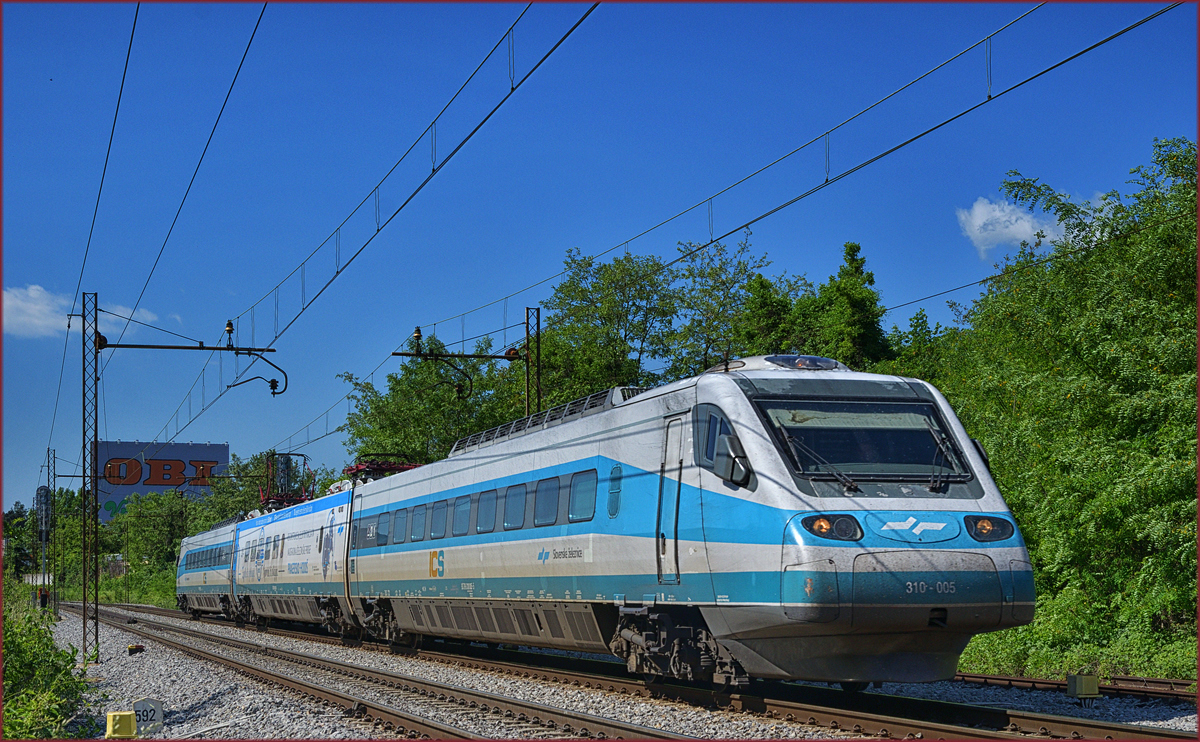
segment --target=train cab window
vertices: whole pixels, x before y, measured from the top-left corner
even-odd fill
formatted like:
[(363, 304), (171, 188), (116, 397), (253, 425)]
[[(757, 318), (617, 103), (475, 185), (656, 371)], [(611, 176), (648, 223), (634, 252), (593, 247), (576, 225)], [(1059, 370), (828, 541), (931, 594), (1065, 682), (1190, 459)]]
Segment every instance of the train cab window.
[(594, 516), (595, 510), (598, 477), (596, 469), (577, 473), (572, 476), (568, 512), (568, 522), (578, 522), (591, 520)]
[(415, 542), (425, 539), (426, 513), (426, 505), (420, 505), (413, 508), (412, 517), (411, 540)]
[(393, 543), (399, 544), (405, 542), (407, 533), (407, 518), (408, 510), (400, 510), (395, 512), (394, 521), (394, 526), (392, 530), (394, 534)]
[(360, 522), (361, 519), (354, 519), (351, 524), (351, 530), (349, 542), (349, 548), (352, 549), (358, 548), (358, 534)]
[(444, 537), (446, 533), (446, 529), (447, 501), (443, 500), (434, 504), (432, 508), (430, 536), (433, 539), (439, 539)]
[(540, 526), (552, 525), (557, 521), (560, 485), (558, 478), (539, 480), (536, 488), (534, 508), (534, 526)]
[(386, 512), (378, 516), (378, 523), (376, 527), (376, 546), (382, 546), (387, 545), (389, 536), (392, 513)]
[(479, 498), (476, 528), (477, 533), (489, 533), (494, 530), (495, 524), (497, 493), (494, 489), (480, 494)]
[(456, 499), (453, 508), (452, 535), (457, 536), (467, 535), (469, 527), (471, 504), (471, 497), (467, 494)]
[(524, 521), (526, 494), (526, 486), (522, 484), (509, 487), (506, 491), (504, 513), (504, 530), (520, 529), (523, 525)]
[(695, 431), (694, 432), (696, 465), (712, 472), (715, 457), (718, 438), (722, 435), (732, 435), (732, 430), (727, 418), (719, 408), (710, 404), (702, 404), (697, 406), (694, 416)]

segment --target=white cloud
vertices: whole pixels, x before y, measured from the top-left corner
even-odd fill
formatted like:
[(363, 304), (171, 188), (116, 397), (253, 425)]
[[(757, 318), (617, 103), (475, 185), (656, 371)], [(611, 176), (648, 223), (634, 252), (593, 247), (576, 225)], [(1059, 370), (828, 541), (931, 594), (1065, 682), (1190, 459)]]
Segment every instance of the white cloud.
[(1057, 237), (1061, 234), (1055, 222), (1038, 218), (1004, 200), (993, 202), (984, 197), (979, 197), (969, 210), (955, 209), (962, 232), (975, 246), (981, 259), (986, 259), (987, 250), (1003, 244), (1017, 245), (1024, 241), (1034, 244), (1038, 230), (1045, 232), (1048, 237)]
[[(71, 306), (71, 298), (67, 295), (54, 294), (37, 285), (29, 285), (24, 288), (4, 288), (3, 293), (3, 332), (8, 335), (29, 338), (60, 336), (67, 328), (67, 316)], [(130, 317), (130, 308), (122, 306), (107, 306), (99, 315), (99, 330), (106, 334), (119, 333), (126, 321), (120, 317)], [(151, 323), (158, 319), (155, 313), (140, 307), (132, 317), (140, 322)], [(131, 323), (125, 335), (132, 334), (138, 326)], [(72, 322), (72, 328), (78, 330), (79, 320)], [(115, 334), (109, 338), (115, 342)]]
[(66, 315), (70, 310), (70, 298), (64, 295), (54, 294), (37, 285), (30, 285), (24, 288), (4, 288), (3, 293), (3, 330), (5, 334), (30, 338), (54, 336), (65, 332), (67, 323)]
[[(118, 306), (101, 307), (104, 311), (99, 313), (98, 321), (101, 333), (106, 334), (111, 342), (115, 342), (122, 329), (126, 324), (124, 317), (130, 317), (130, 307)], [(136, 320), (149, 324), (158, 319), (157, 315), (143, 308), (139, 308), (132, 316)], [(126, 336), (132, 335), (139, 326), (130, 322), (128, 328), (125, 332)]]

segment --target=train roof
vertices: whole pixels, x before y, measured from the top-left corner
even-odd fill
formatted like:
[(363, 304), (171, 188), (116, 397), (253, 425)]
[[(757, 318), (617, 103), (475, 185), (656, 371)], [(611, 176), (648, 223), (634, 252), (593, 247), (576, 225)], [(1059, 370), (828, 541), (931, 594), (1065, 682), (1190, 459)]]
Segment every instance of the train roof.
[[(695, 383), (698, 376), (651, 389), (644, 387), (617, 387), (592, 394), (535, 414), (461, 438), (453, 446), (447, 458), (504, 440), (578, 419), (610, 409), (635, 397), (652, 391), (665, 393)], [(711, 368), (704, 373), (769, 370), (851, 371), (846, 365), (833, 359), (815, 356), (788, 354), (778, 354), (729, 360)]]
[(611, 388), (499, 426), (467, 436), (456, 441), (447, 457), (452, 457), (472, 449), (554, 426), (606, 410), (649, 390), (649, 388), (624, 386)]

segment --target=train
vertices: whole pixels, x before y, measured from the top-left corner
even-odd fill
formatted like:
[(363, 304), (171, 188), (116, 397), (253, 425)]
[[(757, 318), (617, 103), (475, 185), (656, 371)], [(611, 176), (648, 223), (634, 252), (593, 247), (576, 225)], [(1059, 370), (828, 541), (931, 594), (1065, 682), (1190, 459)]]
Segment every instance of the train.
[(290, 621), (321, 625), (346, 637), (372, 637), (398, 649), (436, 640), (544, 647), (614, 655), (646, 678), (673, 678), (730, 688), (757, 678), (830, 682), (857, 691), (874, 682), (923, 682), (950, 678), (970, 637), (1032, 622), (1035, 600), (1032, 566), (1020, 530), (990, 473), (988, 458), (937, 389), (922, 380), (858, 372), (831, 358), (774, 354), (727, 361), (697, 376), (655, 388), (616, 387), (465, 437), (441, 460), (377, 479), (344, 482), (340, 491), (226, 524), (182, 541), (178, 572), (178, 606), (195, 615), (214, 613), (245, 622)]

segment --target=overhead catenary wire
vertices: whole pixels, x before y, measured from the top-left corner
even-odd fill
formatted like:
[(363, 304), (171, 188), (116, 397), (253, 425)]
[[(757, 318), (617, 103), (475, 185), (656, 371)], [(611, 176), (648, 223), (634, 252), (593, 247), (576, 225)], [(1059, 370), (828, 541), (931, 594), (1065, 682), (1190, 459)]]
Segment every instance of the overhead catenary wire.
[[(806, 141), (793, 149), (707, 197), (601, 252), (590, 255), (591, 259), (599, 258), (628, 245), (628, 243), (645, 236), (676, 220), (797, 154), (817, 142), (826, 139), (829, 135), (848, 124), (983, 44), (989, 39), (1010, 27), (1046, 4), (1042, 2), (1036, 5), (983, 38), (974, 43), (876, 101), (844, 119), (839, 123)], [(517, 296), (566, 275), (565, 269), (513, 292), (462, 313), (471, 314)], [(440, 319), (439, 323), (457, 319), (460, 315), (456, 314)]]
[[(369, 236), (361, 246), (345, 261), (343, 272), (372, 242), (379, 233), (394, 219), (455, 156), (491, 118), (530, 78), (541, 66), (574, 32), (601, 3), (595, 2), (580, 17), (558, 40), (473, 128), (433, 169), (380, 226), (379, 230)], [(318, 299), (341, 273), (337, 273), (318, 289), (307, 305), (282, 328), (277, 336), (264, 346), (273, 347), (287, 330), (303, 315), (304, 310)], [(168, 436), (168, 444), (223, 397), (227, 389), (222, 389), (207, 406), (181, 426), (176, 423), (176, 432)], [(202, 371), (172, 414), (172, 419), (176, 418), (205, 371)], [(235, 380), (245, 375), (255, 364), (258, 359), (254, 358), (235, 375)], [(170, 419), (162, 430), (169, 431)], [(261, 299), (247, 311), (252, 312)], [(264, 297), (271, 295), (269, 291)]]
[[(178, 208), (142, 288), (130, 312), (130, 318), (135, 314), (159, 263), (189, 195), (230, 98), (268, 5), (265, 1), (261, 10), (217, 116)], [(115, 342), (120, 343), (129, 325), (127, 320)], [(110, 353), (109, 359), (101, 369), (101, 375), (113, 357)]]
[(153, 325), (134, 319), (131, 317), (102, 309), (98, 309), (98, 312), (122, 319), (128, 322), (142, 326), (202, 345), (202, 341)]
[[(339, 398), (306, 424), (285, 438), (280, 440), (274, 447), (277, 448), (311, 426), (344, 401), (348, 401), (353, 392), (351, 391)], [(516, 323), (501, 328), (495, 331), (483, 333), (459, 342), (468, 342), (494, 336), (495, 332), (501, 332), (518, 327), (524, 327), (524, 323)], [(372, 377), (377, 372), (393, 357), (390, 353), (372, 369), (368, 372), (368, 376)], [(306, 441), (305, 446), (329, 435), (340, 431), (343, 426), (338, 426), (338, 428), (310, 441)], [(394, 350), (398, 351), (410, 339), (406, 337)], [(436, 332), (432, 335), (436, 338)], [(502, 347), (508, 347), (507, 343)]]
[[(711, 203), (713, 199), (732, 189), (796, 154), (817, 141), (824, 139), (827, 141), (830, 133), (842, 127), (868, 112), (908, 88), (954, 61), (958, 59), (970, 51), (980, 46), (993, 36), (1003, 31), (1026, 17), (1045, 4), (1041, 3), (1031, 8), (978, 41), (965, 48), (958, 53), (952, 56), (900, 87), (859, 111), (849, 116), (833, 127), (821, 133), (787, 153), (779, 157), (717, 192), (711, 196), (642, 231), (630, 238), (612, 247), (593, 256), (593, 259), (607, 254), (623, 246), (627, 247), (629, 242), (660, 228), (686, 214), (702, 205), (708, 204), (710, 209), (710, 238), (712, 225), (711, 216)], [(257, 302), (248, 310), (243, 311), (238, 317), (239, 319), (248, 312), (252, 311), (253, 307), (270, 296), (272, 292), (277, 292), (279, 288), (309, 260), (313, 258), (323, 245), (327, 244), (330, 239), (334, 239), (337, 245), (337, 254), (335, 258), (335, 264), (342, 266), (335, 273), (334, 277), (325, 285), (328, 286), (353, 259), (365, 248), (366, 244), (347, 261), (345, 265), (342, 265), (340, 259), (340, 231), (345, 226), (356, 211), (371, 198), (378, 193), (378, 189), (387, 178), (424, 137), (426, 133), (430, 132), (435, 124), (437, 119), (448, 107), (451, 104), (448, 102), (434, 119), (434, 120), (409, 147), (397, 162), (371, 191), (339, 225), (330, 235), (301, 262), (300, 266), (294, 269), (270, 290)], [(480, 306), (462, 313), (448, 317), (433, 323), (433, 325), (464, 317), (468, 314), (478, 311), (501, 302), (506, 302), (507, 300), (553, 280), (564, 275), (566, 271), (561, 271), (545, 278), (508, 295), (492, 301)], [(510, 62), (512, 53), (511, 47), (512, 39), (512, 30), (520, 20), (519, 16), (517, 20), (512, 24), (501, 39), (497, 43), (472, 74), (454, 95), (456, 97), (479, 69), (495, 51), (504, 40), (508, 40), (510, 45)], [(376, 370), (382, 366), (387, 360), (386, 357), (376, 368)], [(586, 12), (583, 17), (576, 24), (577, 27), (587, 15)], [(339, 404), (341, 400), (337, 400), (330, 408)], [(519, 84), (512, 86), (512, 90), (515, 91)], [(277, 330), (276, 337), (278, 338), (282, 333)], [(374, 233), (378, 234), (380, 228), (378, 226)], [(179, 403), (181, 408), (186, 400)], [(215, 402), (221, 395), (219, 394), (213, 401)], [(290, 321), (284, 330), (291, 326)], [(374, 236), (367, 239), (368, 244)], [(196, 382), (193, 382), (192, 388), (194, 389)], [(588, 10), (589, 14), (595, 6)], [(319, 293), (324, 292), (324, 286)], [(710, 244), (716, 241), (711, 239)], [(303, 306), (300, 313), (304, 312)], [(433, 172), (437, 172), (436, 166)], [(203, 376), (203, 370), (200, 375)], [(451, 102), (455, 99), (452, 97)], [(570, 30), (574, 31), (574, 27)], [(532, 69), (529, 74), (532, 74)], [(295, 316), (298, 318), (299, 314)]]
[(65, 334), (59, 378), (47, 447), (51, 447), (61, 393), (71, 324), (70, 315), (74, 314), (85, 270), (104, 185), (113, 142), (128, 69), (140, 6), (140, 1), (135, 7), (135, 12), (116, 105), (95, 205), (76, 288), (73, 295), (71, 311), (68, 316), (67, 329)]
[(1142, 225), (1132, 230), (1086, 245), (1064, 251), (1051, 253), (1027, 263), (1010, 265), (1005, 271), (974, 281), (885, 308), (884, 313), (897, 309), (916, 304), (970, 287), (983, 285), (987, 283), (1010, 275), (1014, 272), (1018, 272), (1079, 253), (1114, 244), (1119, 240), (1127, 238), (1147, 230), (1166, 225), (1193, 214), (1183, 213), (1154, 223)]
[[(655, 272), (664, 270), (778, 212), (802, 200), (877, 161), (898, 151), (987, 104), (996, 100), (1059, 67), (1127, 33), (1182, 4), (1176, 2), (1157, 11), (1095, 43), (1028, 77), (976, 104), (971, 106), (906, 140), (820, 183), (806, 191), (753, 218), (717, 237), (682, 254), (677, 258), (662, 265)], [(526, 288), (483, 306), (487, 306), (513, 297), (533, 287), (549, 281), (566, 273), (563, 271)], [(464, 316), (478, 309), (439, 320), (438, 324)], [(627, 243), (626, 241), (592, 257), (598, 257), (618, 248)], [(640, 234), (648, 232), (676, 217), (672, 217)], [(340, 403), (347, 395), (330, 406), (330, 409)], [(382, 361), (374, 370), (378, 370), (383, 365)], [(808, 142), (818, 141), (820, 136)], [(708, 200), (697, 203), (698, 207)], [(969, 48), (977, 47), (981, 41)]]

